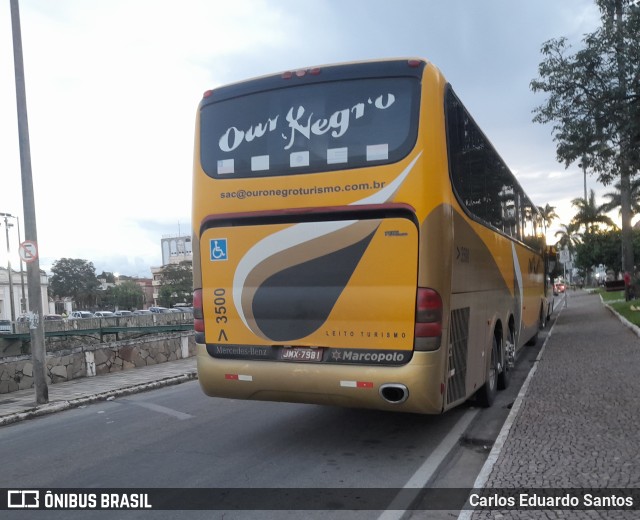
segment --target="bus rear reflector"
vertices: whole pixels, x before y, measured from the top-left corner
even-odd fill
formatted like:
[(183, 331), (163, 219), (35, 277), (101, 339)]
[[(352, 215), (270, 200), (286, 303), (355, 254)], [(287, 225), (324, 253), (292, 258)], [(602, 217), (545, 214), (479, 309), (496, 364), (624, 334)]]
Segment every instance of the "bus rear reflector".
[(442, 332), (442, 300), (438, 292), (429, 288), (418, 288), (416, 300), (416, 312), (415, 337), (414, 350), (434, 350), (438, 348), (440, 344), (440, 339)]
[(202, 295), (202, 289), (195, 289), (193, 295), (194, 321), (194, 330), (197, 332), (204, 332), (203, 306)]

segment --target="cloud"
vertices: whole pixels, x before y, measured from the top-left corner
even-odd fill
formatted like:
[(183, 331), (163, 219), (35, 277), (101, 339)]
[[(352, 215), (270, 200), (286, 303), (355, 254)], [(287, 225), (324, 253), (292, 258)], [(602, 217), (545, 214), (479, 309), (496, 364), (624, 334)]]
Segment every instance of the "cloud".
[[(536, 75), (541, 43), (550, 37), (565, 36), (576, 42), (598, 23), (598, 12), (592, 0), (545, 0), (515, 3), (511, 0), (488, 0), (484, 2), (406, 0), (399, 4), (383, 0), (320, 0), (302, 3), (292, 0), (237, 0), (232, 2), (148, 0), (24, 0), (20, 3), (39, 243), (43, 264), (63, 257), (84, 258), (111, 271), (137, 275), (144, 262), (154, 266), (161, 261), (160, 240), (163, 234), (186, 230), (191, 217), (191, 178), (195, 113), (203, 91), (213, 87), (279, 71), (343, 61), (403, 56), (423, 56), (439, 66), (482, 128), (536, 204), (563, 204), (582, 193), (580, 171), (557, 164), (549, 128), (531, 123), (531, 110), (542, 100), (529, 91), (529, 81)], [(20, 170), (13, 81), (13, 64), (9, 8), (0, 9), (0, 92), (0, 211), (22, 215)]]

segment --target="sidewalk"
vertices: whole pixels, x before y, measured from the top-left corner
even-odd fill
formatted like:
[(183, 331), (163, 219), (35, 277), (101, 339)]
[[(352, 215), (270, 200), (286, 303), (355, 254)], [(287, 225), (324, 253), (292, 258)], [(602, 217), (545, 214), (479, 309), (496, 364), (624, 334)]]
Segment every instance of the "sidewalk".
[(49, 404), (37, 406), (35, 402), (35, 392), (33, 388), (0, 395), (0, 427), (7, 424), (80, 406), (113, 397), (118, 397), (196, 379), (196, 357), (190, 358), (92, 377), (86, 377), (62, 383), (48, 385)]
[[(518, 488), (526, 491), (535, 488), (613, 488), (637, 488), (640, 484), (640, 339), (635, 331), (624, 325), (617, 315), (604, 306), (598, 296), (582, 291), (569, 291), (567, 307), (563, 307), (531, 374), (524, 385), (476, 483), (476, 488)], [(500, 511), (475, 511), (472, 519), (518, 518), (638, 518), (639, 512), (630, 510)]]

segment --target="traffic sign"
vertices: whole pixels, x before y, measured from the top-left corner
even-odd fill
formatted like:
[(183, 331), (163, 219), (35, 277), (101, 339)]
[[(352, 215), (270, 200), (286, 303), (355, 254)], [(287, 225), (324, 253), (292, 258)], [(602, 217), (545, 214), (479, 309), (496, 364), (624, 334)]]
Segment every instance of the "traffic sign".
[(570, 254), (569, 250), (565, 249), (559, 251), (559, 259), (560, 263), (565, 264), (569, 262), (570, 262)]
[(28, 263), (34, 262), (38, 257), (37, 245), (34, 241), (26, 240), (20, 244), (19, 251), (20, 258), (25, 262)]

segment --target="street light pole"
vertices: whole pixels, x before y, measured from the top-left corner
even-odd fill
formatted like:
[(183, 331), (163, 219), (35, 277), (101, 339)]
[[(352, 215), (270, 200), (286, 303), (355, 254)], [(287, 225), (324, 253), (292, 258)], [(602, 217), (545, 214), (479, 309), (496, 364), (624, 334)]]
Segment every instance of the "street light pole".
[(9, 277), (10, 304), (11, 320), (13, 324), (15, 321), (15, 301), (13, 289), (13, 272), (11, 267), (10, 254), (10, 249), (9, 226), (8, 219), (12, 215), (5, 213), (0, 213), (0, 216), (4, 216), (4, 221), (6, 234), (7, 252), (8, 275)]
[(27, 265), (28, 299), (30, 322), (31, 351), (33, 366), (34, 384), (37, 404), (45, 404), (49, 402), (48, 389), (45, 373), (45, 344), (42, 296), (42, 288), (39, 262), (37, 250), (37, 232), (29, 137), (23, 57), (20, 21), (18, 0), (10, 0), (14, 57), (14, 61), (20, 157), (25, 231), (25, 238), (36, 245), (36, 256)]

